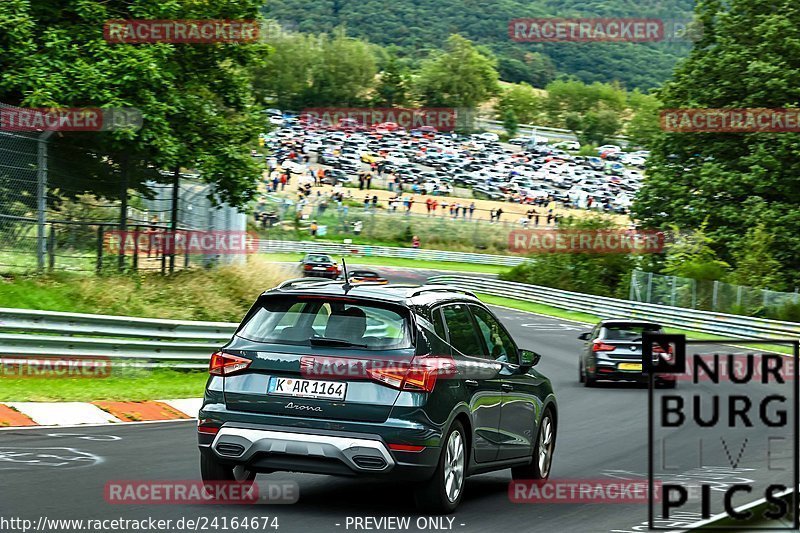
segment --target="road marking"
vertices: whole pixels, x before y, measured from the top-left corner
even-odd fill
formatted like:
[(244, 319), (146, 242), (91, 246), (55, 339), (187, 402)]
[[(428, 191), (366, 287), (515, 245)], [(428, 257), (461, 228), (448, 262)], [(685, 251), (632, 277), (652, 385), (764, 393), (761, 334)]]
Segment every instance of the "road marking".
[(583, 331), (585, 328), (570, 324), (552, 324), (530, 323), (520, 324), (520, 326), (523, 327), (534, 329), (538, 331)]
[(72, 437), (83, 440), (96, 441), (116, 441), (121, 440), (121, 437), (113, 435), (85, 435), (77, 433), (50, 433), (45, 436), (56, 438), (67, 437)]
[(0, 470), (11, 470), (27, 466), (35, 467), (58, 468), (64, 467), (73, 468), (98, 465), (103, 462), (102, 458), (91, 453), (73, 448), (61, 447), (45, 447), (41, 448), (19, 447), (0, 447)]

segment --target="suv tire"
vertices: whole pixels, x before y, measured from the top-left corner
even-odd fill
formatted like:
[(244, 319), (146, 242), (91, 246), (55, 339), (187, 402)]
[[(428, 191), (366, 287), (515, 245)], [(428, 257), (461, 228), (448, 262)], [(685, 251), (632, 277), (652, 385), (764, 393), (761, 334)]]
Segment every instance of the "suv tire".
[(547, 409), (542, 417), (537, 434), (536, 443), (533, 449), (531, 464), (512, 468), (512, 477), (516, 480), (539, 480), (543, 481), (548, 479), (550, 472), (555, 444), (556, 426), (550, 409)]
[(466, 435), (462, 424), (458, 421), (454, 421), (443, 442), (438, 464), (433, 476), (416, 489), (414, 494), (416, 505), (420, 511), (432, 514), (448, 514), (453, 512), (458, 506), (463, 496), (466, 478), (466, 471), (468, 452), (466, 444)]
[(245, 484), (252, 485), (256, 476), (256, 473), (237, 466), (237, 467), (222, 464), (216, 460), (210, 452), (200, 454), (200, 465), (201, 475), (203, 482), (209, 484), (217, 482), (229, 482), (233, 481)]

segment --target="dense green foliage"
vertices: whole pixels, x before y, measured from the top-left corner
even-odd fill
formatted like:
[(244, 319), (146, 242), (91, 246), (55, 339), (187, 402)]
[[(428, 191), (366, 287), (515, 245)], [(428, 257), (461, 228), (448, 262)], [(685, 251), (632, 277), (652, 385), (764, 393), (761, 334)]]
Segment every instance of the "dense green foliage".
[(349, 34), (377, 44), (398, 46), (404, 58), (414, 65), (426, 58), (431, 51), (442, 47), (451, 34), (458, 33), (490, 49), (498, 57), (498, 69), (503, 80), (513, 82), (523, 81), (542, 88), (559, 73), (573, 75), (586, 82), (619, 80), (627, 88), (652, 88), (668, 79), (677, 60), (686, 55), (690, 46), (686, 43), (568, 43), (564, 44), (520, 43), (511, 40), (508, 31), (509, 22), (514, 19), (529, 17), (613, 17), (685, 19), (691, 15), (693, 0), (667, 0), (657, 3), (643, 3), (632, 0), (569, 0), (554, 2), (547, 0), (505, 0), (481, 2), (475, 0), (427, 1), (399, 0), (392, 2), (377, 0), (271, 0), (264, 5), (264, 14), (291, 29), (307, 33), (329, 32), (340, 26), (346, 27)]
[[(800, 174), (800, 141), (795, 133), (662, 133), (654, 145), (647, 179), (634, 207), (634, 214), (646, 224), (655, 227), (666, 227), (673, 224), (683, 229), (697, 228), (707, 220), (706, 232), (721, 260), (734, 265), (737, 281), (773, 288), (793, 287), (800, 281)], [(800, 102), (800, 5), (793, 1), (733, 0), (724, 3), (713, 0), (699, 4), (698, 13), (705, 27), (702, 40), (659, 95), (666, 108), (774, 108), (797, 107)]]
[[(637, 257), (629, 254), (558, 253), (532, 254), (532, 262), (521, 264), (498, 276), (503, 280), (527, 283), (572, 291), (605, 296), (626, 297), (629, 289), (630, 272), (642, 262)], [(594, 217), (581, 219), (568, 219), (560, 223), (560, 229), (577, 230), (598, 230), (615, 228), (614, 224), (605, 218)]]
[[(249, 154), (249, 146), (256, 138), (258, 118), (253, 102), (248, 68), (266, 55), (268, 48), (261, 44), (119, 44), (106, 42), (103, 35), (104, 22), (114, 19), (251, 19), (258, 16), (258, 0), (231, 0), (207, 1), (169, 0), (155, 3), (145, 0), (96, 2), (88, 0), (9, 0), (0, 4), (0, 102), (26, 107), (130, 107), (140, 109), (144, 117), (141, 131), (129, 128), (111, 132), (60, 136), (87, 148), (87, 152), (74, 151), (76, 169), (83, 165), (108, 167), (106, 174), (120, 173), (120, 166), (156, 167), (165, 169), (188, 168), (199, 170), (207, 181), (217, 184), (222, 197), (241, 204), (252, 198), (258, 167)], [(91, 147), (112, 157), (100, 159), (90, 155)]]
[(627, 134), (635, 144), (647, 145), (660, 131), (658, 110), (661, 105), (655, 96), (637, 91), (627, 91), (618, 84), (608, 84), (597, 82), (588, 84), (572, 79), (559, 79), (547, 85), (545, 91), (540, 91), (523, 82), (506, 86), (498, 97), (497, 108), (498, 118), (503, 121), (510, 111), (520, 122), (569, 129), (575, 132), (582, 144), (602, 145), (610, 138), (621, 133)]

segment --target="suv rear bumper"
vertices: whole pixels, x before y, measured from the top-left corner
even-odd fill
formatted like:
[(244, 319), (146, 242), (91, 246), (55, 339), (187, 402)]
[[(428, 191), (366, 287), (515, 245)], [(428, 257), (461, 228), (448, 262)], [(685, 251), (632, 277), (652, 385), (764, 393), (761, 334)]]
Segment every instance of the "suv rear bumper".
[(257, 454), (295, 456), (299, 458), (311, 458), (341, 462), (355, 472), (381, 473), (389, 471), (395, 466), (395, 462), (382, 440), (328, 435), (233, 427), (222, 427), (211, 445), (211, 449), (219, 456), (248, 462)]
[(419, 452), (391, 451), (381, 435), (360, 433), (302, 429), (251, 424), (228, 423), (222, 426), (212, 442), (208, 443), (201, 440), (199, 446), (201, 453), (213, 455), (214, 460), (224, 464), (239, 465), (256, 472), (287, 471), (329, 475), (377, 477), (390, 476), (392, 480), (405, 481), (416, 481), (431, 478), (439, 459), (440, 447), (426, 447)]

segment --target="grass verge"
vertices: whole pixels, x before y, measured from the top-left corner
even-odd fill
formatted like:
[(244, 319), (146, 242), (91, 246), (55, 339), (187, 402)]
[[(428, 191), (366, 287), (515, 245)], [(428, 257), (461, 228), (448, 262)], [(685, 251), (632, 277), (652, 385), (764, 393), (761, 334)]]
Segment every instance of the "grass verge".
[(211, 269), (192, 269), (165, 276), (153, 272), (96, 276), (73, 273), (60, 273), (44, 276), (11, 275), (0, 279), (0, 307), (20, 308), (42, 310), (188, 320), (239, 321), (255, 300), (258, 294), (285, 279), (288, 275), (268, 262), (252, 257), (248, 262), (240, 266), (228, 266)]
[(0, 401), (31, 401), (35, 402), (58, 401), (94, 401), (99, 400), (136, 401), (160, 399), (201, 397), (209, 374), (199, 371), (183, 372), (159, 369), (145, 372), (137, 372), (132, 375), (127, 373), (119, 375), (112, 374), (104, 378), (14, 378), (4, 377), (0, 378)]

